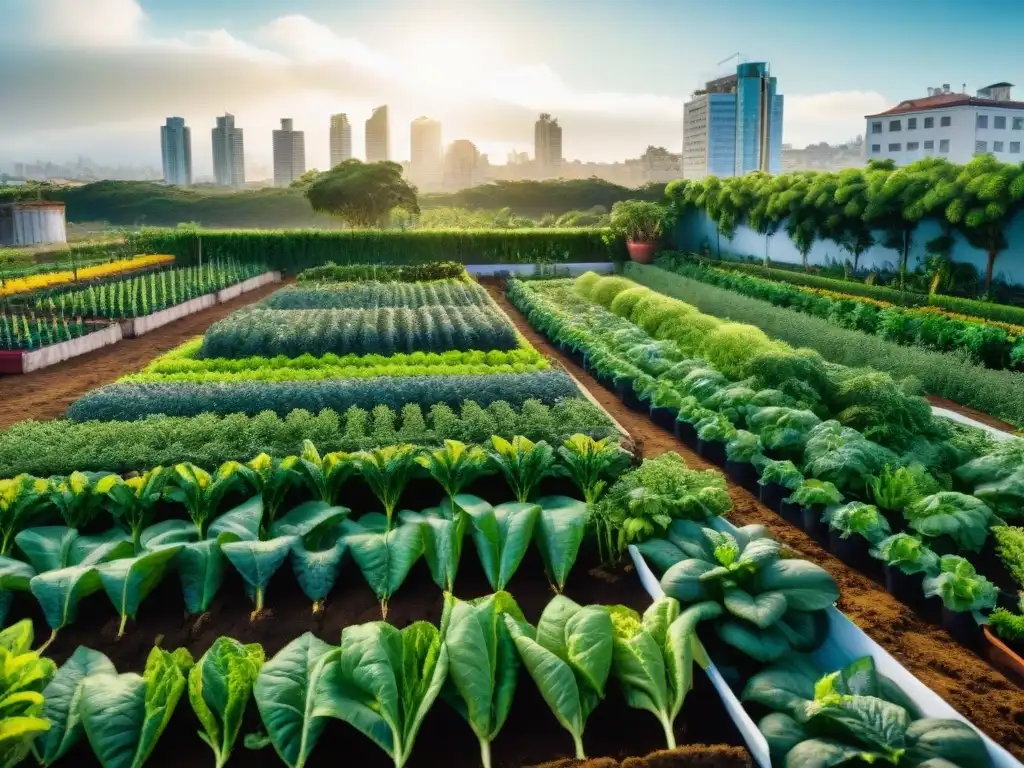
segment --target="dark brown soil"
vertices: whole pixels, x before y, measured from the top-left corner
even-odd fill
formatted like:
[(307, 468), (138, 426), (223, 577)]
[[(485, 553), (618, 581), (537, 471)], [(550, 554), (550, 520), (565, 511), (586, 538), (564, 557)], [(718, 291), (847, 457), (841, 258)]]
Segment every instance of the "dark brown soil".
[(1021, 431), (1011, 424), (968, 406), (964, 406), (942, 397), (934, 395), (926, 395), (927, 399), (932, 405), (955, 412), (997, 429), (1013, 434)]
[(42, 420), (62, 417), (70, 404), (90, 390), (112, 382), (124, 375), (141, 369), (158, 356), (204, 332), (211, 324), (241, 307), (264, 298), (281, 287), (280, 283), (268, 285), (240, 296), (232, 300), (174, 322), (138, 338), (126, 339), (93, 352), (29, 374), (0, 376), (0, 430), (27, 419)]
[[(880, 584), (842, 563), (803, 532), (760, 504), (746, 489), (729, 482), (729, 493), (735, 507), (728, 517), (738, 524), (760, 523), (766, 526), (779, 541), (830, 571), (842, 590), (839, 608), (922, 682), (1018, 758), (1024, 756), (1024, 691), (980, 657), (953, 641), (943, 629), (924, 620), (889, 594)], [(628, 410), (617, 397), (534, 330), (504, 296), (499, 285), (492, 282), (485, 287), (508, 313), (520, 331), (538, 351), (562, 363), (595, 397), (601, 405), (631, 434), (641, 455), (654, 456), (673, 450), (682, 456), (689, 466), (699, 469), (718, 468), (704, 460), (669, 432), (660, 428), (647, 415)]]
[(610, 758), (599, 758), (582, 761), (578, 760), (564, 760), (546, 763), (534, 768), (748, 768), (753, 765), (750, 755), (744, 748), (720, 745), (708, 746), (700, 744), (655, 752), (643, 757), (630, 757), (620, 762)]

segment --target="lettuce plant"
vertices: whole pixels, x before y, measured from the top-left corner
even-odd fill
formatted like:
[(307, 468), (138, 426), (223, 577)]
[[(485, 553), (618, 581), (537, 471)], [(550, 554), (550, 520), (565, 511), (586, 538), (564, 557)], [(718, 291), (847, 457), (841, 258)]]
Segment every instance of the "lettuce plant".
[(812, 651), (823, 641), (828, 623), (823, 611), (839, 598), (839, 590), (833, 578), (823, 569), (809, 561), (792, 558), (780, 558), (780, 544), (769, 537), (763, 526), (746, 526), (738, 529), (719, 519), (711, 519), (705, 527), (690, 521), (675, 520), (668, 530), (666, 539), (655, 539), (638, 545), (639, 551), (657, 567), (665, 570), (660, 582), (665, 594), (678, 600), (684, 608), (695, 606), (701, 620), (710, 621), (722, 641), (757, 661), (772, 662), (794, 651)]
[(141, 536), (144, 529), (151, 525), (158, 505), (163, 498), (165, 488), (171, 476), (171, 470), (158, 465), (144, 474), (124, 480), (112, 474), (101, 479), (98, 484), (98, 490), (106, 494), (108, 508), (115, 519), (129, 531), (136, 556), (142, 552)]
[(735, 437), (737, 430), (724, 415), (716, 412), (702, 419), (695, 424), (698, 438), (705, 442), (727, 442)]
[(740, 430), (726, 443), (726, 456), (729, 461), (735, 462), (760, 463), (763, 459), (763, 446), (758, 436), (746, 430)]
[(792, 493), (786, 500), (787, 502), (797, 504), (803, 507), (818, 506), (829, 506), (840, 504), (844, 498), (835, 485), (830, 482), (813, 479), (805, 479)]
[(766, 448), (773, 450), (800, 449), (805, 444), (812, 429), (821, 423), (820, 419), (811, 411), (776, 406), (760, 407), (747, 415), (747, 422), (751, 431), (758, 435)]
[(329, 504), (334, 504), (337, 500), (341, 488), (356, 472), (357, 466), (354, 454), (342, 452), (333, 452), (321, 456), (312, 441), (305, 439), (295, 468), (316, 498)]
[(586, 759), (582, 740), (587, 718), (603, 698), (613, 659), (613, 624), (608, 610), (602, 606), (581, 606), (561, 595), (556, 595), (545, 608), (535, 629), (508, 613), (502, 616), (522, 661), (544, 699), (560, 724), (573, 736), (576, 759)]
[(693, 682), (693, 663), (696, 658), (703, 658), (704, 652), (694, 630), (700, 614), (692, 610), (681, 614), (678, 601), (669, 597), (660, 597), (641, 616), (626, 606), (609, 606), (613, 629), (613, 669), (629, 705), (633, 708), (647, 710), (657, 717), (663, 728), (668, 749), (676, 748), (674, 724)]
[(1002, 441), (988, 454), (975, 459), (958, 468), (955, 473), (956, 478), (970, 488), (973, 495), (989, 504), (997, 514), (1006, 519), (1020, 517), (1024, 512), (1024, 439)]
[(388, 601), (401, 585), (418, 559), (425, 552), (419, 522), (401, 520), (398, 525), (390, 527), (385, 516), (379, 513), (369, 513), (361, 516), (358, 522), (346, 518), (341, 524), (347, 546), (357, 566), (380, 602), (382, 615), (386, 620)]
[(332, 703), (331, 714), (348, 723), (368, 737), (392, 758), (395, 768), (402, 768), (409, 758), (420, 726), (440, 692), (448, 672), (448, 648), (436, 626), (422, 620), (399, 630), (384, 621), (346, 627), (342, 633), (340, 650), (337, 656), (336, 677), (331, 679), (336, 687)]
[(480, 445), (468, 446), (464, 443), (454, 440), (445, 440), (443, 448), (424, 453), (417, 457), (418, 462), (441, 486), (452, 505), (456, 496), (466, 487), (488, 470), (488, 455)]
[(939, 567), (939, 557), (918, 538), (906, 533), (898, 533), (881, 540), (870, 551), (871, 556), (882, 561), (888, 565), (898, 567), (904, 574), (911, 575), (920, 573), (931, 575), (937, 572)]
[(173, 653), (154, 647), (148, 656), (143, 676), (133, 673), (88, 675), (84, 680), (79, 705), (80, 716), (93, 753), (103, 768), (141, 768), (151, 754), (170, 719), (186, 686), (186, 675), (194, 662), (186, 649), (178, 649)]
[(461, 495), (459, 499), (459, 506), (469, 518), (471, 534), (486, 577), (494, 590), (499, 591), (505, 588), (518, 568), (530, 544), (542, 508), (535, 503), (509, 502), (493, 506), (484, 500), (470, 495)]
[(500, 471), (520, 503), (526, 503), (535, 488), (544, 478), (556, 473), (557, 460), (554, 450), (548, 443), (541, 441), (535, 443), (522, 436), (515, 436), (510, 442), (499, 436), (493, 436), (491, 440), (493, 449), (490, 453), (491, 461)]
[(804, 476), (832, 482), (841, 492), (860, 492), (864, 489), (867, 477), (878, 474), (887, 464), (895, 465), (899, 459), (890, 450), (868, 440), (857, 430), (842, 426), (836, 421), (826, 421), (811, 430), (804, 448)]
[(398, 444), (378, 448), (358, 454), (356, 460), (360, 475), (383, 506), (388, 529), (390, 529), (395, 509), (408, 483), (414, 476), (419, 466), (417, 462), (418, 452), (415, 446), (408, 444)]
[(14, 768), (28, 756), (36, 739), (50, 729), (51, 723), (46, 717), (44, 692), (57, 672), (55, 663), (30, 649), (34, 640), (31, 620), (25, 619), (0, 632), (0, 718), (3, 737), (0, 764), (5, 768)]
[(903, 511), (910, 528), (925, 537), (932, 538), (944, 535), (951, 537), (960, 551), (980, 552), (988, 537), (990, 525), (1002, 523), (993, 513), (990, 507), (978, 498), (961, 493), (944, 491), (922, 498)]
[(773, 460), (766, 460), (762, 468), (759, 483), (763, 485), (775, 484), (791, 490), (797, 490), (804, 481), (802, 473), (790, 460), (777, 461)]
[(455, 600), (449, 593), (445, 598), (445, 616), (441, 622), (446, 628), (444, 643), (448, 650), (448, 678), (440, 694), (467, 722), (479, 740), (482, 766), (491, 767), (490, 745), (505, 723), (513, 702), (520, 665), (520, 660), (509, 629), (503, 618), (507, 614), (520, 623), (526, 622), (513, 597), (506, 592), (498, 592), (492, 595), (467, 602)]
[(534, 529), (534, 537), (541, 555), (547, 575), (552, 587), (556, 593), (562, 593), (570, 571), (575, 562), (585, 533), (588, 520), (588, 509), (584, 502), (564, 496), (550, 496), (538, 499), (536, 503), (540, 510)]
[(562, 470), (582, 492), (586, 505), (593, 506), (604, 491), (610, 479), (617, 477), (627, 468), (631, 460), (631, 455), (620, 447), (618, 440), (614, 435), (598, 440), (583, 434), (575, 434), (568, 438), (557, 451), (562, 464)]
[(875, 506), (854, 501), (840, 506), (827, 507), (822, 517), (822, 521), (828, 523), (831, 529), (837, 531), (844, 540), (855, 533), (865, 539), (870, 543), (876, 545), (892, 533), (888, 522)]
[(868, 477), (866, 483), (869, 497), (878, 508), (888, 511), (899, 512), (914, 504), (927, 494), (938, 490), (937, 485), (924, 468), (918, 464), (911, 467), (893, 467), (887, 464), (879, 475)]
[(199, 736), (214, 752), (216, 768), (221, 768), (227, 763), (241, 727), (247, 704), (265, 658), (263, 648), (258, 644), (244, 645), (229, 637), (219, 637), (188, 673), (188, 696), (193, 709), (202, 726)]
[(0, 555), (9, 555), (17, 533), (27, 526), (34, 515), (45, 503), (49, 485), (47, 481), (34, 478), (25, 473), (11, 479), (0, 479), (0, 538)]
[(998, 588), (985, 577), (979, 574), (971, 563), (962, 557), (951, 555), (945, 555), (940, 558), (938, 573), (924, 578), (924, 589), (926, 597), (939, 596), (947, 609), (957, 613), (987, 609), (995, 606), (998, 594)]
[(841, 669), (819, 678), (819, 672), (807, 660), (795, 659), (766, 669), (749, 678), (742, 694), (743, 701), (766, 707), (773, 711), (757, 724), (768, 742), (773, 762), (795, 768), (854, 764), (859, 762), (912, 768), (918, 766), (983, 766), (989, 764), (986, 746), (972, 727), (962, 721), (922, 717), (914, 705), (894, 682), (878, 673), (871, 657), (862, 657)]

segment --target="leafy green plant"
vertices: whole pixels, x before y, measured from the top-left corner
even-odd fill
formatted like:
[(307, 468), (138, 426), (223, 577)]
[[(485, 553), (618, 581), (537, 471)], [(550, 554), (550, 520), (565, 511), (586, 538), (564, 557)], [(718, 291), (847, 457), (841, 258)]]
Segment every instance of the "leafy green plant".
[(108, 498), (107, 506), (113, 517), (130, 532), (135, 555), (141, 554), (142, 547), (141, 538), (143, 530), (152, 524), (157, 506), (164, 497), (165, 488), (171, 477), (171, 471), (160, 465), (143, 474), (123, 480), (116, 475), (108, 475), (98, 482), (97, 490), (106, 494)]
[(526, 621), (513, 597), (504, 591), (492, 595), (468, 602), (455, 600), (450, 594), (445, 597), (445, 617), (441, 623), (447, 627), (444, 639), (448, 652), (448, 677), (440, 695), (469, 723), (480, 743), (481, 761), (484, 768), (491, 768), (491, 743), (501, 730), (511, 709), (521, 662), (510, 632), (503, 618), (506, 614), (521, 623)]
[(674, 722), (693, 683), (693, 660), (705, 658), (703, 648), (696, 636), (695, 627), (699, 614), (693, 610), (681, 614), (678, 601), (669, 597), (661, 597), (645, 610), (643, 616), (624, 606), (609, 606), (613, 629), (613, 669), (630, 707), (650, 711), (663, 726), (667, 747), (672, 750), (676, 746)]
[(390, 528), (395, 509), (408, 483), (414, 476), (419, 466), (417, 462), (418, 451), (414, 446), (407, 444), (398, 444), (375, 449), (359, 454), (356, 461), (361, 476), (384, 507), (388, 531)]
[(223, 497), (244, 479), (243, 465), (236, 461), (228, 461), (221, 465), (212, 475), (201, 468), (189, 463), (182, 463), (175, 466), (166, 491), (167, 498), (183, 505), (196, 528), (199, 539), (203, 539), (210, 519), (216, 512)]
[(341, 647), (337, 662), (337, 695), (333, 702), (332, 714), (345, 721), (368, 737), (392, 758), (395, 768), (402, 768), (410, 757), (417, 733), (426, 715), (439, 694), (448, 672), (449, 650), (437, 627), (427, 622), (419, 621), (399, 630), (383, 621), (346, 627), (342, 632)]
[(343, 485), (356, 473), (357, 463), (355, 455), (343, 452), (332, 452), (321, 456), (313, 442), (304, 438), (298, 462), (294, 467), (318, 499), (329, 504), (334, 504)]
[(726, 454), (727, 460), (734, 462), (759, 463), (763, 460), (763, 446), (758, 436), (745, 430), (738, 430), (734, 436), (726, 443)]
[(879, 475), (867, 477), (867, 489), (869, 497), (875, 505), (884, 510), (898, 512), (916, 503), (927, 494), (938, 490), (934, 481), (927, 474), (926, 470), (920, 465), (909, 467), (893, 467), (887, 464)]
[(597, 440), (588, 435), (576, 434), (568, 438), (558, 450), (564, 472), (583, 493), (585, 503), (589, 506), (594, 505), (606, 488), (608, 480), (619, 476), (630, 463), (631, 455), (620, 447), (618, 439), (612, 436)]
[(257, 644), (244, 645), (229, 637), (219, 637), (188, 673), (188, 698), (203, 728), (198, 735), (213, 749), (216, 768), (220, 768), (227, 763), (240, 730), (248, 701), (265, 658), (262, 647)]
[(715, 413), (698, 421), (695, 426), (698, 438), (705, 442), (727, 442), (733, 439), (737, 433), (736, 429), (722, 413)]
[(9, 555), (14, 541), (14, 536), (29, 524), (33, 516), (45, 502), (49, 486), (47, 481), (34, 478), (26, 474), (9, 479), (0, 479), (0, 536), (0, 555)]
[(803, 507), (818, 506), (829, 506), (840, 504), (844, 498), (835, 485), (830, 482), (813, 479), (805, 479), (792, 493), (786, 500), (787, 502), (797, 504)]
[(463, 489), (488, 470), (488, 454), (481, 446), (468, 446), (464, 443), (454, 440), (445, 440), (442, 448), (419, 455), (417, 461), (441, 486), (453, 504), (455, 498)]
[(759, 483), (763, 485), (775, 484), (794, 491), (800, 487), (804, 481), (803, 473), (789, 460), (767, 460), (762, 467)]
[(265, 453), (261, 453), (242, 466), (238, 471), (244, 480), (250, 484), (262, 500), (262, 513), (260, 523), (260, 537), (265, 538), (276, 517), (280, 507), (290, 489), (302, 480), (302, 475), (296, 470), (300, 460), (295, 455), (276, 460)]
[(765, 447), (772, 450), (798, 450), (805, 444), (812, 429), (822, 422), (817, 415), (810, 411), (778, 406), (766, 406), (754, 410), (746, 417), (750, 430), (759, 436)]
[(536, 503), (522, 502), (509, 502), (493, 506), (478, 497), (465, 494), (459, 497), (459, 506), (468, 517), (471, 527), (470, 531), (485, 574), (494, 591), (504, 590), (518, 568), (532, 539), (537, 520), (541, 513), (541, 508)]
[(361, 516), (358, 522), (346, 519), (341, 524), (349, 551), (364, 577), (380, 601), (382, 616), (386, 619), (388, 601), (404, 581), (412, 567), (424, 551), (419, 522), (410, 521), (391, 527), (383, 513), (369, 513)]
[(939, 557), (918, 538), (906, 533), (898, 533), (881, 540), (870, 552), (871, 556), (882, 561), (888, 565), (898, 567), (904, 574), (913, 575), (920, 573), (932, 575), (938, 571), (939, 565)]
[(95, 518), (103, 506), (106, 473), (74, 472), (66, 478), (51, 478), (47, 495), (49, 501), (59, 512), (69, 528), (79, 529), (87, 527)]
[(947, 610), (959, 613), (978, 610), (995, 607), (998, 591), (997, 587), (985, 577), (979, 574), (971, 563), (962, 557), (951, 555), (945, 555), (940, 558), (938, 573), (924, 578), (924, 589), (926, 597), (939, 596)]
[(855, 501), (839, 506), (833, 506), (826, 509), (821, 520), (828, 523), (831, 529), (839, 532), (841, 538), (845, 539), (855, 534), (865, 539), (870, 543), (876, 545), (891, 534), (889, 523), (875, 506)]
[(515, 436), (510, 442), (499, 436), (493, 436), (491, 440), (493, 449), (490, 453), (491, 461), (500, 471), (515, 495), (518, 502), (525, 503), (538, 484), (546, 477), (556, 473), (556, 456), (552, 447), (544, 441), (534, 442), (522, 436)]
[(103, 768), (141, 768), (152, 753), (186, 687), (186, 675), (194, 662), (186, 649), (178, 649), (173, 653), (154, 647), (148, 656), (143, 676), (132, 673), (90, 675), (84, 679), (79, 706), (80, 715), (91, 748)]
[(990, 505), (996, 513), (1007, 520), (1021, 516), (1024, 505), (1024, 440), (1009, 440), (1001, 442), (988, 454), (972, 460), (957, 469), (955, 473), (956, 478), (967, 486), (973, 495)]
[(538, 545), (548, 578), (555, 592), (562, 593), (570, 571), (577, 558), (579, 549), (585, 534), (589, 514), (586, 503), (564, 496), (551, 496), (538, 499), (536, 503), (540, 510), (534, 529), (534, 537)]
[(668, 218), (666, 210), (657, 203), (639, 200), (629, 200), (615, 202), (610, 212), (609, 229), (605, 236), (611, 242), (618, 237), (637, 242), (656, 242), (667, 224)]
[(582, 738), (588, 716), (604, 697), (607, 680), (612, 667), (614, 636), (612, 621), (608, 610), (601, 606), (580, 606), (562, 595), (557, 595), (546, 606), (535, 629), (507, 613), (503, 617), (521, 660), (559, 723), (573, 736), (576, 759), (585, 759)]
[(660, 583), (666, 595), (677, 599), (684, 608), (695, 607), (701, 621), (711, 621), (720, 640), (759, 662), (772, 662), (794, 651), (807, 652), (816, 649), (824, 639), (827, 627), (824, 610), (839, 598), (839, 590), (833, 578), (820, 567), (805, 560), (780, 557), (780, 545), (760, 526), (733, 527), (723, 520), (712, 518), (705, 527), (692, 521), (675, 520), (668, 530), (666, 539), (656, 539), (638, 545), (639, 552), (664, 571)]
[(1024, 639), (1024, 608), (1020, 605), (1024, 599), (1019, 594), (1018, 599), (1018, 614), (999, 606), (987, 616), (988, 627), (1001, 639), (1015, 647), (1019, 648)]
[(97, 565), (96, 570), (103, 588), (120, 616), (120, 622), (117, 639), (124, 637), (128, 619), (134, 620), (142, 601), (160, 584), (172, 563), (182, 548), (183, 544), (168, 544), (129, 558), (121, 558)]
[(25, 619), (0, 632), (0, 724), (3, 730), (3, 742), (0, 763), (4, 768), (14, 768), (28, 756), (36, 739), (50, 729), (51, 723), (46, 717), (44, 692), (57, 672), (56, 664), (30, 649), (34, 638), (31, 620)]
[(944, 491), (922, 498), (905, 509), (904, 514), (911, 529), (928, 538), (948, 536), (954, 541), (958, 549), (973, 552), (980, 552), (988, 537), (990, 525), (1002, 523), (993, 513), (990, 507), (978, 498), (961, 493)]
[(915, 766), (983, 766), (989, 763), (986, 746), (974, 729), (963, 721), (921, 717), (916, 707), (894, 682), (878, 673), (871, 657), (863, 657), (836, 671), (819, 678), (820, 673), (807, 661), (796, 659), (766, 669), (752, 676), (744, 688), (742, 700), (769, 708), (772, 712), (757, 724), (767, 740), (773, 761), (794, 768), (848, 764), (859, 761), (911, 768)]
[(991, 529), (996, 541), (996, 551), (1002, 562), (1016, 583), (1024, 588), (1024, 528), (1012, 526), (999, 526)]

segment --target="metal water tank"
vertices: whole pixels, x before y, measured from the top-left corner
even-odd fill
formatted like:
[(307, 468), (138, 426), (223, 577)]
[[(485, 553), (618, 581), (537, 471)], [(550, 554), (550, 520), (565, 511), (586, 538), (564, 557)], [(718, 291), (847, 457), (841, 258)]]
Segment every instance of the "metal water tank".
[(55, 243), (65, 243), (67, 239), (66, 232), (65, 207), (63, 203), (47, 201), (25, 201), (0, 205), (0, 245), (19, 247)]

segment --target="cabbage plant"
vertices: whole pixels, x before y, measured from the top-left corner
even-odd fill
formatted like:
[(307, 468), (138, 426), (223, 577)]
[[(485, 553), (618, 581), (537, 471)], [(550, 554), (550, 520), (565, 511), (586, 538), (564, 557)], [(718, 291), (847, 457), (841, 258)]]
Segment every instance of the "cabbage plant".
[(833, 506), (826, 509), (822, 517), (822, 522), (827, 522), (832, 530), (837, 531), (844, 540), (854, 534), (857, 534), (872, 544), (877, 544), (892, 534), (888, 521), (875, 506), (854, 501), (840, 506)]
[(898, 567), (904, 574), (911, 575), (922, 573), (930, 576), (939, 570), (939, 557), (918, 538), (906, 533), (897, 533), (880, 541), (870, 551), (871, 556), (884, 562), (888, 565)]
[(952, 539), (960, 551), (980, 552), (988, 537), (990, 527), (1003, 523), (993, 513), (991, 508), (982, 500), (962, 493), (944, 491), (922, 498), (903, 511), (910, 528), (925, 537), (932, 538), (946, 535)]
[(945, 555), (940, 558), (938, 572), (925, 578), (924, 589), (926, 597), (939, 596), (945, 608), (956, 613), (989, 609), (995, 606), (998, 595), (998, 588), (984, 576), (978, 573), (972, 564), (964, 558), (953, 555)]

